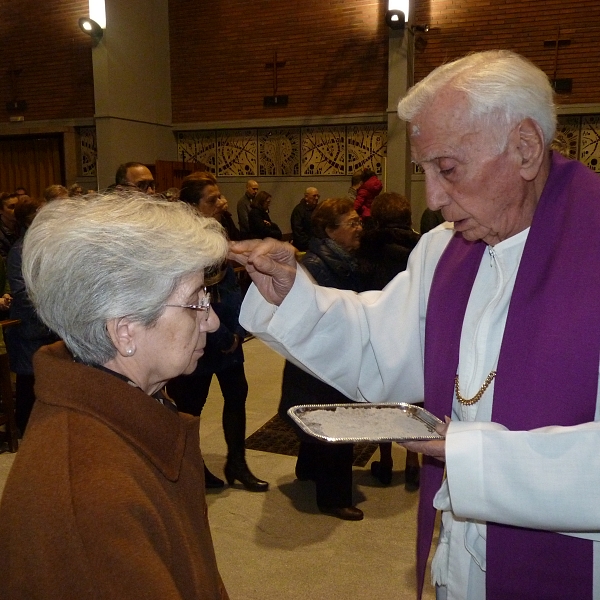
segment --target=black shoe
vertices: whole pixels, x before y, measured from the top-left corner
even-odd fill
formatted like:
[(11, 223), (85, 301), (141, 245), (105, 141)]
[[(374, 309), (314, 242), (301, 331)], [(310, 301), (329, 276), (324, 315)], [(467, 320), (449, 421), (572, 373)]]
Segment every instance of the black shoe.
[(409, 492), (413, 492), (419, 490), (420, 484), (420, 466), (406, 466), (405, 473), (405, 490)]
[(346, 507), (325, 507), (319, 506), (319, 511), (323, 514), (336, 517), (343, 520), (354, 521), (359, 521), (363, 519), (364, 515), (363, 511), (354, 506)]
[(252, 474), (244, 460), (230, 461), (228, 459), (224, 471), (227, 482), (231, 487), (237, 479), (247, 490), (255, 492), (262, 492), (267, 491), (269, 486), (268, 482), (259, 479)]
[(208, 470), (206, 466), (204, 466), (204, 470), (205, 486), (206, 489), (210, 489), (223, 488), (225, 484), (224, 481), (217, 477)]
[(385, 464), (379, 461), (373, 461), (371, 464), (371, 474), (384, 485), (389, 485), (392, 480), (392, 464)]

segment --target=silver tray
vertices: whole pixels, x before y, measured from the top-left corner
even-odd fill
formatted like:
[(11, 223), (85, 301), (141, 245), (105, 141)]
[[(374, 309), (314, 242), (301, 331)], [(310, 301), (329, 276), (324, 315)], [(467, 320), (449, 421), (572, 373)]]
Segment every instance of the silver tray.
[(335, 443), (382, 442), (443, 439), (435, 430), (436, 426), (442, 423), (437, 417), (420, 407), (404, 403), (349, 403), (347, 404), (305, 405), (294, 406), (288, 410), (288, 414), (303, 431), (319, 440)]

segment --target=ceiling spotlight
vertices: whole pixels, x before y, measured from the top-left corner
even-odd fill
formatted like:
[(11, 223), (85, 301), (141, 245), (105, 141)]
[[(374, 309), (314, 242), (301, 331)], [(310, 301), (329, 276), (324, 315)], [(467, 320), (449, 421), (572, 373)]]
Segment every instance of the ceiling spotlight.
[(103, 34), (103, 30), (99, 24), (95, 21), (87, 17), (81, 17), (78, 22), (80, 29), (85, 33), (91, 37), (97, 42), (102, 38)]
[(393, 30), (403, 30), (406, 25), (406, 20), (404, 12), (400, 10), (388, 10), (386, 13), (386, 23), (389, 28)]

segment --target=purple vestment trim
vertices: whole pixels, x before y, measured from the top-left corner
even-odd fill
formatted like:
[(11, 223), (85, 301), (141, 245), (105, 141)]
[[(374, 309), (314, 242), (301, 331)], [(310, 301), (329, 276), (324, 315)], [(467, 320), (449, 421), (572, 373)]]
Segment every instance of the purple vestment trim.
[[(571, 425), (593, 421), (595, 411), (600, 353), (600, 324), (598, 318), (598, 304), (600, 296), (600, 179), (585, 166), (554, 153), (550, 174), (537, 207), (520, 264), (510, 304), (496, 375), (492, 420), (512, 430), (527, 430), (547, 425)], [(513, 599), (592, 598), (592, 541), (547, 532), (488, 523), (487, 544), (486, 600)], [(469, 296), (486, 246), (483, 242), (468, 243), (458, 233), (452, 239), (437, 266), (428, 301), (425, 341), (425, 407), (440, 418), (451, 413), (454, 377), (457, 371), (461, 328)], [(432, 503), (443, 477), (443, 465), (429, 459), (423, 466), (419, 512), (417, 560), (419, 592), (420, 597), (435, 515)]]

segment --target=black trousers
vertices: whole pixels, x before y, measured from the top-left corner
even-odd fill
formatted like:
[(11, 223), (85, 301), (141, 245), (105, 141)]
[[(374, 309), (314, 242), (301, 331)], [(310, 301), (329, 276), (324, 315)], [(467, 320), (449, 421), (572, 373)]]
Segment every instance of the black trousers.
[(296, 468), (296, 473), (311, 477), (315, 481), (317, 506), (325, 508), (343, 508), (353, 506), (352, 495), (353, 444), (338, 444), (316, 443), (301, 441)]
[(15, 397), (15, 418), (17, 426), (22, 436), (25, 432), (35, 400), (34, 387), (34, 375), (22, 374), (16, 374)]
[(223, 428), (229, 454), (244, 454), (246, 416), (245, 411), (245, 405), (248, 392), (248, 385), (245, 375), (244, 366), (241, 362), (219, 372), (197, 373), (177, 377), (167, 384), (167, 392), (174, 401), (180, 411), (199, 416), (206, 402), (213, 376), (216, 375), (224, 400), (222, 419)]

